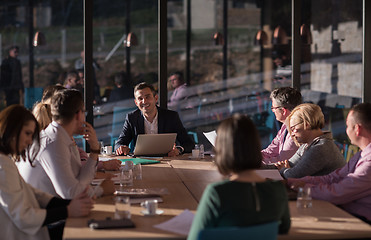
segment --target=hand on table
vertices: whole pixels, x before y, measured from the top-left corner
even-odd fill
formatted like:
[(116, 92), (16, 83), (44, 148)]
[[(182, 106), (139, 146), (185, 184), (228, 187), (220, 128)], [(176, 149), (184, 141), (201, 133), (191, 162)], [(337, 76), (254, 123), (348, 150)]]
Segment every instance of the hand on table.
[(104, 161), (102, 161), (103, 168), (104, 170), (115, 171), (120, 169), (121, 165), (121, 161), (116, 159), (112, 159), (114, 160)]
[(72, 199), (70, 203), (67, 207), (68, 215), (70, 217), (80, 217), (88, 215), (93, 207), (93, 200), (88, 196), (87, 191), (88, 188), (86, 188), (83, 192), (78, 195), (73, 199)]
[(304, 187), (306, 184), (304, 181), (296, 180), (294, 181), (293, 181), (289, 187), (292, 189), (297, 191), (299, 189), (297, 188)]
[(180, 153), (178, 149), (177, 150), (175, 143), (173, 147), (173, 148), (168, 154), (169, 157), (172, 157), (180, 155)]
[(105, 179), (101, 184), (100, 186), (103, 188), (103, 195), (109, 195), (113, 194), (115, 190), (114, 183), (113, 181), (109, 179)]
[(115, 174), (105, 172), (101, 172), (97, 171), (95, 175), (95, 178), (98, 179), (110, 179), (115, 176), (113, 175)]
[(120, 146), (120, 147), (116, 149), (116, 155), (126, 155), (130, 152), (130, 148), (128, 146), (124, 145)]

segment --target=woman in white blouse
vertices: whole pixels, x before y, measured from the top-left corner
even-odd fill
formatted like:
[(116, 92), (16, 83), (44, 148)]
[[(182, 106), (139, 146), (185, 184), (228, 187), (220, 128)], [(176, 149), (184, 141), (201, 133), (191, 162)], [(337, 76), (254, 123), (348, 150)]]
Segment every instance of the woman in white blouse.
[[(20, 105), (13, 105), (0, 112), (0, 215), (0, 226), (1, 238), (8, 239), (49, 239), (47, 225), (70, 217), (75, 217), (86, 216), (90, 211), (93, 205), (92, 201), (87, 195), (85, 191), (71, 201), (58, 198), (34, 188), (25, 182), (19, 173), (15, 163), (25, 158), (26, 154), (32, 161), (35, 156), (30, 156), (29, 149), (34, 140), (39, 144), (39, 128), (36, 120), (32, 114), (27, 109)], [(36, 156), (37, 151), (33, 152)]]

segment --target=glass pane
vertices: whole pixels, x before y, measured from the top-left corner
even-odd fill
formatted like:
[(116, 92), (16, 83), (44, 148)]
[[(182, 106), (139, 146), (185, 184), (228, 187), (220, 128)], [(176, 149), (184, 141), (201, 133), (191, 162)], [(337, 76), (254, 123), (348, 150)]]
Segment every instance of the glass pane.
[(94, 0), (93, 35), (93, 44), (94, 58), (99, 65), (95, 70), (97, 83), (100, 90), (98, 93), (100, 97), (97, 101), (94, 107), (94, 126), (96, 130), (98, 139), (106, 145), (113, 144), (121, 132), (125, 118), (127, 113), (136, 109), (133, 96), (133, 87), (138, 83), (144, 81), (152, 84), (157, 88), (158, 50), (157, 32), (158, 28), (157, 21), (157, 1), (124, 1), (120, 0), (110, 1), (110, 4), (102, 0)]
[(308, 32), (312, 37), (312, 43), (303, 45), (302, 56), (302, 92), (305, 101), (309, 101), (320, 105), (325, 115), (327, 126), (325, 127), (332, 131), (334, 138), (341, 143), (348, 142), (345, 130), (345, 120), (350, 107), (357, 103), (361, 102), (362, 86), (361, 82), (362, 66), (362, 1), (358, 0), (354, 1), (344, 0), (334, 2), (329, 0), (323, 1), (316, 0), (312, 1), (307, 0), (303, 2), (305, 11), (303, 11), (303, 23), (308, 26)]
[[(269, 95), (273, 88), (279, 86), (286, 86), (291, 84), (291, 65), (288, 51), (284, 66), (289, 70), (280, 78), (276, 77), (276, 69), (272, 57), (273, 49), (289, 50), (289, 42), (273, 44), (272, 39), (274, 28), (280, 25), (286, 28), (287, 36), (290, 36), (291, 1), (265, 1), (268, 5), (262, 5), (261, 1), (241, 0), (227, 1), (228, 24), (228, 35), (224, 37), (223, 28), (223, 1), (214, 0), (212, 1), (191, 1), (191, 25), (190, 78), (185, 80), (187, 92), (187, 97), (183, 97), (176, 103), (169, 102), (169, 108), (178, 111), (185, 126), (190, 133), (197, 136), (197, 140), (205, 145), (207, 150), (212, 148), (201, 132), (215, 130), (221, 121), (231, 116), (235, 113), (244, 113), (250, 115), (254, 119), (262, 138), (263, 146), (267, 145), (275, 134), (276, 124), (274, 115), (271, 111)], [(168, 1), (168, 18), (169, 44), (168, 63), (169, 79), (168, 86), (169, 92), (168, 99), (176, 98), (179, 93), (171, 83), (171, 72), (179, 71), (186, 76), (186, 33), (187, 1)], [(227, 78), (223, 80), (223, 44), (227, 40), (227, 61), (225, 65), (227, 73)], [(264, 30), (264, 40), (258, 45), (255, 39), (259, 30)], [(274, 15), (272, 9), (281, 9)], [(286, 18), (281, 15), (285, 14)]]

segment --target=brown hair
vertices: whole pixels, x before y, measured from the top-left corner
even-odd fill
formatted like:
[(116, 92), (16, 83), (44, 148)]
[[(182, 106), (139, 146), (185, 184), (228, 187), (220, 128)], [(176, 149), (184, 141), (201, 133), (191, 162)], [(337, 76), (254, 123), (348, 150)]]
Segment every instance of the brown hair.
[(67, 123), (71, 121), (77, 112), (83, 109), (83, 99), (82, 94), (78, 90), (70, 89), (67, 89), (56, 92), (54, 96), (52, 97), (51, 106), (52, 119), (57, 121), (59, 120)]
[[(25, 160), (26, 156), (31, 164), (31, 166), (38, 152), (40, 147), (39, 134), (39, 126), (36, 119), (31, 112), (24, 107), (17, 104), (9, 106), (0, 113), (0, 151), (6, 155), (11, 154), (15, 161), (19, 161), (21, 156)], [(36, 127), (33, 136), (32, 155), (31, 157), (30, 150), (31, 146), (29, 146), (25, 149), (19, 152), (19, 137), (23, 127), (28, 121), (34, 121)], [(11, 149), (11, 143), (15, 138), (16, 144), (16, 149), (14, 150)]]
[(351, 110), (353, 113), (353, 118), (355, 123), (360, 123), (367, 131), (371, 132), (371, 103), (359, 103), (361, 104), (354, 105), (351, 109)]
[(227, 175), (231, 173), (237, 173), (249, 169), (253, 169), (260, 168), (262, 159), (260, 138), (257, 130), (254, 124), (250, 118), (243, 115), (237, 114), (232, 117), (223, 121), (218, 128), (218, 135), (216, 141), (216, 156), (215, 161), (219, 171), (222, 175)]
[[(43, 92), (42, 100), (40, 100), (44, 103), (46, 103), (50, 104), (50, 99), (52, 98), (55, 93), (55, 92), (65, 89), (67, 89), (61, 85), (51, 85), (47, 87), (46, 87)], [(47, 101), (49, 100), (49, 102), (45, 102)]]
[(134, 89), (134, 95), (135, 97), (135, 92), (139, 90), (142, 90), (146, 88), (149, 88), (153, 94), (153, 96), (156, 96), (157, 94), (153, 86), (152, 85), (145, 82), (140, 82), (142, 83), (137, 84)]

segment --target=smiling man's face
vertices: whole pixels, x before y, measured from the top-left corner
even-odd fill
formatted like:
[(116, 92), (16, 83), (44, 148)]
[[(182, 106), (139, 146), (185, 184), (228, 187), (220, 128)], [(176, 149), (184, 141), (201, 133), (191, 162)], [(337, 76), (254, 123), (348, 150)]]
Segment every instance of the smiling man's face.
[(150, 88), (146, 88), (138, 90), (137, 90), (134, 95), (135, 97), (135, 103), (137, 107), (141, 110), (144, 115), (149, 115), (155, 111), (156, 111), (156, 104), (158, 99), (158, 95), (154, 95)]

